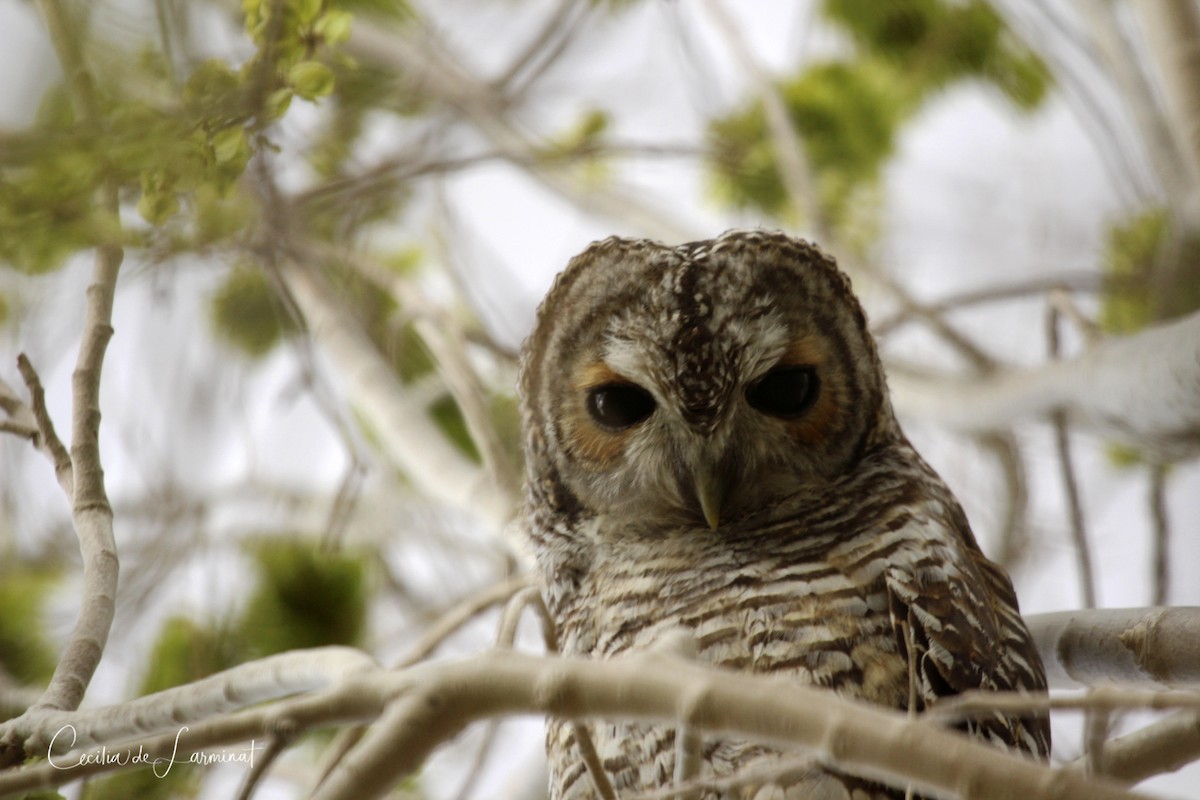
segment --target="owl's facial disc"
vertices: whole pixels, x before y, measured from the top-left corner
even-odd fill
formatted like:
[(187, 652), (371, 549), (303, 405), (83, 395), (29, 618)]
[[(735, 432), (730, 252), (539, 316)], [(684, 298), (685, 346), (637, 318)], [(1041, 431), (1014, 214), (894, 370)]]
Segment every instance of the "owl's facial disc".
[(653, 350), (626, 345), (627, 340), (609, 339), (574, 369), (566, 425), (568, 447), (588, 469), (584, 492), (595, 509), (636, 526), (649, 508), (661, 513), (660, 522), (670, 521), (690, 528), (698, 523), (714, 530), (725, 524), (734, 524), (786, 495), (801, 482), (820, 477), (808, 470), (804, 454), (818, 452), (843, 410), (842, 378), (830, 363), (830, 352), (823, 335), (812, 333), (777, 339), (759, 334), (754, 341), (772, 340), (769, 350), (744, 346), (730, 349), (745, 355), (731, 362), (731, 380), (711, 414), (698, 414), (673, 391), (671, 364)]

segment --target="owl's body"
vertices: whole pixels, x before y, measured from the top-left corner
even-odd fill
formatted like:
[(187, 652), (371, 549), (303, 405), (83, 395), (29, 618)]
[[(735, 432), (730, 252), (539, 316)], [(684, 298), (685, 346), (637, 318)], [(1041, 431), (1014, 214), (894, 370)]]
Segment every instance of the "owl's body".
[[(547, 298), (524, 356), (521, 388), (526, 441), (530, 528), (545, 594), (565, 655), (601, 657), (647, 648), (680, 628), (694, 639), (699, 660), (738, 670), (787, 676), (885, 706), (921, 710), (939, 697), (977, 688), (1045, 690), (1044, 677), (1007, 577), (981, 554), (954, 496), (908, 444), (894, 419), (875, 347), (845, 277), (816, 248), (780, 234), (732, 231), (715, 240), (673, 248), (641, 240), (605, 239), (572, 261)], [(587, 725), (609, 779), (620, 794), (671, 786), (675, 771), (674, 730), (668, 726), (619, 723)], [(892, 790), (822, 766), (797, 767), (793, 753), (787, 775), (702, 795), (707, 800), (750, 797), (824, 798), (904, 796)], [(578, 751), (572, 726), (553, 720), (548, 735), (552, 800), (591, 800), (598, 796)], [(782, 754), (756, 743), (706, 737), (699, 777), (722, 777), (780, 760)], [(1045, 757), (1050, 733), (1044, 717), (991, 717), (974, 724), (971, 732), (1004, 746)]]

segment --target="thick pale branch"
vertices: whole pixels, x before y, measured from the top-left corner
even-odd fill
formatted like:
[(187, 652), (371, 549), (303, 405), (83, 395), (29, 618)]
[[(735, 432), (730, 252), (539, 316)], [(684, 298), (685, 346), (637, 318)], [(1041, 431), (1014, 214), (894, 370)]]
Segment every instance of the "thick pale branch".
[[(286, 655), (243, 666), (202, 682), (109, 709), (60, 716), (81, 738), (70, 753), (55, 754), (59, 765), (86, 752), (84, 742), (103, 743), (179, 758), (200, 750), (305, 731), (319, 726), (379, 720), (314, 793), (317, 800), (381, 797), (403, 776), (419, 769), (431, 752), (474, 721), (516, 714), (543, 714), (566, 718), (634, 719), (686, 726), (691, 730), (771, 742), (786, 748), (800, 748), (825, 762), (898, 786), (910, 784), (931, 795), (1047, 800), (1114, 800), (1135, 797), (1111, 784), (1013, 755), (905, 714), (847, 700), (827, 690), (797, 685), (787, 679), (731, 673), (658, 652), (595, 661), (527, 656), (499, 650), (462, 661), (424, 665), (401, 671), (385, 671), (357, 651), (331, 648)], [(63, 770), (44, 764), (0, 774), (0, 794), (56, 785), (120, 766), (110, 761)], [(317, 692), (230, 714), (230, 709), (313, 688)]]
[(1163, 188), (1172, 207), (1180, 207), (1191, 190), (1192, 183), (1184, 163), (1185, 156), (1180, 149), (1183, 143), (1175, 140), (1158, 103), (1159, 93), (1155, 92), (1142, 65), (1140, 57), (1123, 31), (1118, 16), (1122, 9), (1107, 0), (1075, 0), (1075, 5), (1086, 23), (1106, 68), (1105, 72), (1111, 78), (1132, 118), (1158, 181)]
[(1080, 357), (1024, 370), (999, 372), (987, 377), (954, 378), (919, 376), (897, 369), (888, 374), (896, 410), (905, 418), (934, 421), (940, 426), (977, 433), (1005, 430), (1021, 419), (1043, 416), (1056, 409), (1065, 409), (1075, 422), (1174, 461), (1200, 452), (1200, 312), (1132, 335), (1105, 339)]
[(1104, 770), (1106, 775), (1132, 784), (1156, 775), (1174, 771), (1200, 758), (1200, 711), (1184, 710), (1175, 713), (1158, 722), (1112, 740), (1105, 745)]
[(1157, 60), (1168, 100), (1176, 136), (1188, 162), (1194, 187), (1200, 179), (1200, 11), (1193, 0), (1138, 0), (1133, 4), (1139, 12), (1150, 45), (1149, 52)]
[(1044, 662), (1051, 688), (1075, 688), (1106, 683), (1123, 683), (1171, 688), (1200, 688), (1200, 607), (1152, 607), (1129, 609), (1109, 609), (1032, 615), (1026, 620)]
[(336, 301), (336, 297), (314, 272), (295, 264), (282, 274), (305, 318), (312, 337), (345, 378), (352, 401), (373, 425), (387, 453), (421, 491), (453, 507), (475, 509), (485, 521), (499, 529), (506, 523), (513, 510), (508, 495), (497, 487), (479, 467), (472, 463), (430, 424), (428, 409), (407, 391), (391, 368), (351, 317)]
[(72, 725), (77, 747), (122, 741), (177, 730), (179, 726), (233, 711), (253, 704), (320, 689), (336, 684), (355, 674), (379, 668), (371, 658), (357, 650), (340, 646), (289, 652), (241, 665), (193, 683), (142, 697), (122, 704), (83, 711), (47, 712), (36, 717), (26, 716), (0, 724), (0, 741), (20, 741), (31, 754), (46, 750), (59, 729)]
[(1088, 780), (1071, 771), (1057, 770), (888, 711), (847, 701), (826, 690), (798, 686), (786, 681), (714, 670), (656, 652), (603, 661), (542, 659), (501, 652), (458, 663), (433, 665), (410, 673), (409, 690), (372, 729), (313, 796), (313, 800), (346, 800), (381, 796), (403, 776), (418, 769), (433, 749), (474, 721), (501, 714), (540, 713), (569, 718), (597, 717), (681, 722), (696, 729), (810, 748), (819, 756), (855, 771), (902, 786), (910, 782), (922, 790), (943, 796), (963, 795), (1026, 800), (1033, 798), (1126, 798), (1134, 796), (1105, 782)]

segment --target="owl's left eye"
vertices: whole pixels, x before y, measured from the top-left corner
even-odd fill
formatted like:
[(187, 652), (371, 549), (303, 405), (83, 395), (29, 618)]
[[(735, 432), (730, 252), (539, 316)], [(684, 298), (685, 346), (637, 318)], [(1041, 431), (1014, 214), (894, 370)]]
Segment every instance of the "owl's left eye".
[(587, 408), (589, 413), (596, 422), (607, 428), (619, 430), (631, 427), (649, 417), (656, 407), (655, 400), (650, 393), (638, 386), (627, 383), (609, 383), (591, 389), (587, 397)]
[(796, 417), (808, 410), (816, 399), (819, 391), (819, 382), (814, 368), (807, 366), (783, 366), (773, 369), (746, 389), (746, 398), (752, 407), (763, 413), (779, 417)]

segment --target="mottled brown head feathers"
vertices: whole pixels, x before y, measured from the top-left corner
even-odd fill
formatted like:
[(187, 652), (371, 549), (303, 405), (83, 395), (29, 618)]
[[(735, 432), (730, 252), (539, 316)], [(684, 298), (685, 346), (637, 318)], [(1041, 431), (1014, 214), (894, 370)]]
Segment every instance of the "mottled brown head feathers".
[[(616, 520), (655, 497), (662, 516), (653, 523), (703, 524), (709, 513), (698, 500), (699, 484), (711, 481), (710, 503), (720, 506), (721, 522), (731, 522), (750, 513), (765, 513), (786, 495), (807, 485), (814, 490), (848, 470), (871, 444), (897, 436), (878, 356), (859, 304), (834, 260), (807, 242), (777, 232), (730, 231), (716, 238), (672, 247), (653, 241), (613, 237), (590, 245), (560, 274), (539, 310), (537, 326), (524, 347), (520, 385), (529, 483), (535, 502), (567, 515), (602, 514)], [(798, 413), (762, 413), (749, 391), (773, 371), (794, 369), (776, 381), (811, 393), (811, 405)], [(596, 403), (625, 412), (617, 401), (638, 404), (627, 413), (653, 411), (627, 427), (597, 424)], [(789, 402), (771, 385), (758, 391), (769, 402)]]

